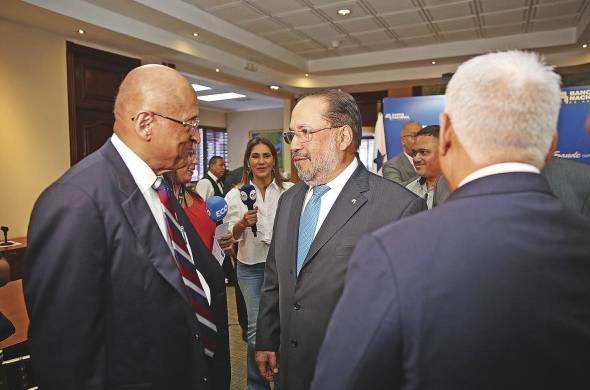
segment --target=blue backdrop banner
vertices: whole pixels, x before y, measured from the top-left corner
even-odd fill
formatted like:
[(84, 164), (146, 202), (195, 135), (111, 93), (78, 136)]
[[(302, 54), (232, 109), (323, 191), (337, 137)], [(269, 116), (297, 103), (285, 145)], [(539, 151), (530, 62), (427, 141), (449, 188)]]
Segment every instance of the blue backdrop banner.
[[(556, 155), (563, 157), (590, 164), (590, 136), (585, 133), (584, 124), (587, 116), (590, 112), (590, 86), (573, 87), (563, 88), (561, 95), (562, 102), (558, 122), (559, 141)], [(444, 110), (444, 95), (390, 98), (383, 99), (385, 137), (388, 160), (402, 151), (399, 137), (401, 126), (408, 121), (412, 120), (420, 122), (423, 126), (437, 124), (439, 113)]]

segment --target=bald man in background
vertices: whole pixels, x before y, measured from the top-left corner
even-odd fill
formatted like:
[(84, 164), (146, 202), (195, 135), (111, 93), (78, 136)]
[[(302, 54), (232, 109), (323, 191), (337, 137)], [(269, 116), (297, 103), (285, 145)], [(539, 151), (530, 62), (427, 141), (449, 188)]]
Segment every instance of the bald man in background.
[[(25, 264), (24, 291), (30, 321), (29, 338), (33, 367), (41, 389), (227, 389), (229, 385), (229, 367), (226, 300), (223, 272), (193, 229), (175, 199), (171, 197), (165, 218), (161, 202), (160, 175), (165, 171), (178, 169), (188, 161), (187, 154), (198, 141), (198, 109), (196, 95), (188, 81), (176, 71), (160, 65), (147, 65), (132, 70), (121, 84), (115, 104), (114, 135), (98, 150), (70, 169), (40, 196), (31, 215)], [(205, 314), (196, 315), (191, 294), (197, 291), (205, 300)], [(183, 248), (190, 266), (179, 265), (178, 240)], [(177, 221), (179, 236), (170, 230), (171, 220)], [(189, 290), (188, 279), (200, 289)]]

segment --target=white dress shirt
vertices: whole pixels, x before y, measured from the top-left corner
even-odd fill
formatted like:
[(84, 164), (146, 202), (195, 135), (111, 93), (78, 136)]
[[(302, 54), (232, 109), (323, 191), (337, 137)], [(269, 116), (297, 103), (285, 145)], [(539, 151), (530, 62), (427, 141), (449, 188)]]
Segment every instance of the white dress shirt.
[[(257, 218), (257, 237), (254, 236), (250, 227), (246, 228), (238, 238), (238, 249), (237, 258), (240, 262), (250, 265), (260, 263), (265, 261), (268, 253), (270, 243), (272, 238), (274, 221), (279, 198), (281, 194), (294, 184), (290, 182), (283, 182), (283, 190), (278, 186), (274, 180), (266, 189), (264, 199), (257, 185), (253, 184), (256, 190), (257, 196), (255, 206), (258, 207)], [(225, 198), (228, 205), (228, 211), (223, 221), (229, 224), (229, 229), (232, 233), (234, 225), (241, 220), (248, 210), (246, 205), (241, 200), (239, 188), (233, 188), (228, 193)]]
[[(168, 234), (161, 203), (157, 191), (151, 187), (156, 182), (157, 176), (149, 166), (114, 133), (111, 138), (111, 142), (125, 163), (138, 187), (145, 199), (156, 221), (159, 228), (169, 247), (171, 248), (171, 243)], [(202, 274), (197, 269), (197, 273), (210, 304), (211, 300), (210, 288)], [(192, 255), (190, 245), (187, 241), (188, 248)]]
[[(211, 196), (216, 195), (212, 183), (206, 178), (202, 178), (204, 179), (199, 180), (196, 185), (195, 190), (205, 201)], [(223, 193), (223, 187), (218, 181), (219, 179), (209, 170), (206, 175), (213, 179), (218, 184)]]
[(460, 187), (468, 183), (477, 179), (496, 174), (516, 172), (524, 172), (540, 174), (540, 170), (532, 165), (524, 163), (516, 162), (509, 162), (505, 163), (502, 163), (490, 165), (475, 171), (466, 176), (459, 184), (458, 187)]
[[(340, 174), (331, 181), (325, 184), (331, 188), (321, 197), (320, 211), (314, 234), (314, 238), (337, 199), (340, 193), (358, 166), (358, 162), (356, 157)], [(306, 194), (301, 212), (301, 216), (305, 208), (313, 193), (313, 187), (310, 187)]]
[(414, 168), (415, 170), (415, 164), (414, 166), (413, 158), (408, 154), (404, 151), (403, 152), (404, 154)]

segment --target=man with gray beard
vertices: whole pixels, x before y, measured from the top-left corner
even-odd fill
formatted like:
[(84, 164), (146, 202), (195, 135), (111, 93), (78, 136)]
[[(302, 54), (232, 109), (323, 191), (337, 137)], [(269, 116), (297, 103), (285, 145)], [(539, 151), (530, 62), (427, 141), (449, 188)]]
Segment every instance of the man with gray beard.
[(264, 285), (262, 289), (256, 336), (256, 360), (261, 373), (268, 381), (277, 380), (280, 390), (308, 389), (313, 377), (316, 358), (333, 310), (342, 292), (349, 258), (359, 237), (400, 218), (425, 209), (424, 201), (397, 184), (370, 173), (355, 156), (363, 134), (359, 108), (351, 95), (341, 91), (331, 90), (314, 93), (302, 98), (293, 109), (289, 132), (284, 133), (285, 141), (291, 145), (292, 157), (301, 181), (281, 196), (276, 214), (274, 232), (266, 264)]

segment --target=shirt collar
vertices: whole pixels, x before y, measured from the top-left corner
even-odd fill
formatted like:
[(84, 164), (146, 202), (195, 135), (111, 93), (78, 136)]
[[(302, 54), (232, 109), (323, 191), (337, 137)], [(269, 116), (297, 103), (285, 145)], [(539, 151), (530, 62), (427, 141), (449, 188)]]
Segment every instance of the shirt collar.
[(540, 170), (532, 165), (524, 163), (516, 162), (508, 162), (504, 163), (493, 164), (477, 170), (473, 172), (468, 175), (459, 183), (458, 188), (470, 182), (487, 176), (504, 173), (515, 172), (526, 172), (540, 174)]
[(214, 175), (211, 171), (207, 171), (207, 175), (210, 177), (216, 182), (220, 179)]
[(153, 170), (130, 148), (114, 133), (111, 137), (111, 142), (121, 157), (128, 168), (134, 180), (141, 191), (144, 192), (151, 188), (157, 177)]
[(413, 158), (408, 154), (404, 151), (403, 152), (403, 153), (410, 162), (412, 165), (413, 167), (414, 165)]

